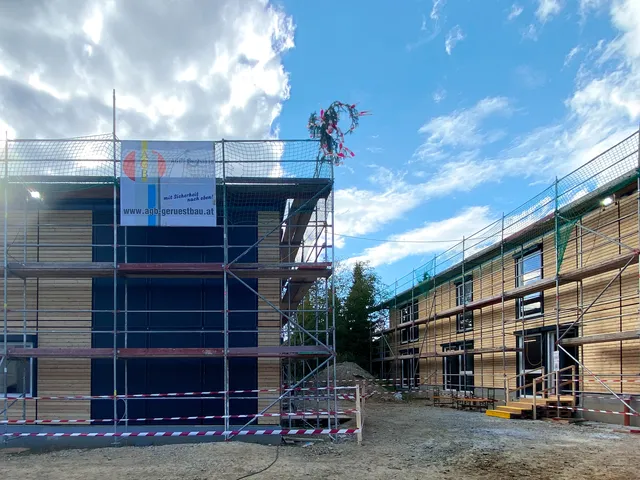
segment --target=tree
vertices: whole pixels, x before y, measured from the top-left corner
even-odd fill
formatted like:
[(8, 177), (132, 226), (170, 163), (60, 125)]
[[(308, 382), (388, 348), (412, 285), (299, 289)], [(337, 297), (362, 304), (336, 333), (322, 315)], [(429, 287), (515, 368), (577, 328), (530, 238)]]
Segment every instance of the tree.
[(369, 368), (371, 332), (380, 328), (379, 323), (384, 321), (383, 317), (377, 313), (372, 313), (372, 308), (379, 302), (381, 293), (381, 283), (377, 273), (365, 262), (356, 262), (353, 268), (350, 288), (343, 305), (343, 315), (336, 317), (337, 352), (341, 360), (352, 360), (364, 368)]
[[(329, 281), (321, 280), (314, 282), (298, 307), (296, 315), (298, 324), (324, 342), (325, 338), (327, 310), (331, 316), (331, 310), (335, 307), (336, 324), (340, 323), (344, 313), (344, 301), (350, 287), (350, 273), (341, 263), (335, 263), (333, 274)], [(291, 339), (291, 345), (312, 345), (317, 342), (304, 332), (294, 332), (295, 337)], [(331, 298), (335, 295), (335, 299)]]
[[(374, 306), (379, 303), (383, 294), (382, 284), (376, 272), (365, 262), (357, 262), (350, 270), (338, 263), (330, 282), (318, 281), (313, 284), (298, 307), (297, 321), (304, 329), (317, 336), (320, 341), (325, 341), (326, 321), (325, 309), (335, 307), (336, 348), (339, 361), (354, 361), (367, 370), (370, 366), (371, 335), (385, 327), (386, 319), (381, 312), (372, 311)], [(292, 333), (291, 345), (312, 345), (316, 343), (310, 336), (298, 330)]]

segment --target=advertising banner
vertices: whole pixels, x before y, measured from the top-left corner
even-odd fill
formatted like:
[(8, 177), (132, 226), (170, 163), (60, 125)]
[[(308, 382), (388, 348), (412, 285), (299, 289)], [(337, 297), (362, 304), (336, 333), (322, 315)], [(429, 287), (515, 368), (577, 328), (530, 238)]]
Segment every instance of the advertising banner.
[(135, 141), (121, 141), (121, 172), (120, 193), (121, 225), (128, 226), (216, 226), (216, 181), (214, 147), (212, 142)]

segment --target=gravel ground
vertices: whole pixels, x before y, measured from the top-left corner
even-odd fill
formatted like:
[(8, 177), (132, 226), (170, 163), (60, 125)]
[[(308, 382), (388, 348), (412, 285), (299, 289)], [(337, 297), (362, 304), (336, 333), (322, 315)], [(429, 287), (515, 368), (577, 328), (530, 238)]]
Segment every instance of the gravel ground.
[(267, 466), (278, 456), (276, 463), (265, 472), (251, 478), (287, 480), (301, 478), (366, 480), (379, 479), (436, 479), (465, 478), (504, 479), (508, 478), (565, 479), (591, 478), (606, 479), (639, 478), (634, 460), (640, 446), (640, 438), (633, 435), (612, 433), (612, 426), (595, 427), (490, 418), (477, 412), (464, 412), (425, 406), (423, 400), (409, 403), (367, 402), (363, 446), (357, 446), (352, 440), (334, 444), (323, 442), (304, 448), (297, 446), (266, 446), (241, 442), (70, 450), (39, 454), (28, 452), (13, 454), (0, 450), (0, 472), (3, 479), (44, 478), (54, 480), (135, 478), (140, 479), (234, 479)]

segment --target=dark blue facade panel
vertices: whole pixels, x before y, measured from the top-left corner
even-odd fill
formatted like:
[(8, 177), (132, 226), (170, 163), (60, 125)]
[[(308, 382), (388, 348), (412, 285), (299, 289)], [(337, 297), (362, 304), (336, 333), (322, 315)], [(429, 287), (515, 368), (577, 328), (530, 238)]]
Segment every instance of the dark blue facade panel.
[[(223, 347), (224, 293), (222, 279), (118, 279), (116, 329), (129, 331), (126, 341), (129, 348), (154, 348)], [(223, 252), (222, 245), (222, 228), (168, 227), (127, 227), (126, 234), (127, 252), (126, 261), (133, 263), (160, 262), (223, 262)], [(127, 393), (159, 393), (224, 390), (223, 362), (222, 358), (192, 359), (127, 359)], [(257, 347), (257, 296), (236, 279), (229, 279), (229, 347)], [(223, 399), (165, 399), (133, 399), (128, 402), (128, 418), (224, 415)], [(93, 309), (106, 311), (93, 313), (93, 347), (113, 347), (113, 279), (97, 278), (93, 286)], [(230, 389), (257, 389), (257, 358), (230, 358), (229, 363)], [(92, 395), (110, 395), (114, 392), (113, 360), (96, 358), (92, 363)], [(113, 244), (112, 211), (106, 206), (94, 206), (94, 224), (103, 224), (94, 228), (94, 244)], [(230, 259), (244, 252), (257, 240), (257, 228), (230, 226), (229, 231)], [(249, 414), (257, 412), (257, 395), (238, 394), (231, 397), (254, 397), (249, 399), (231, 398), (230, 414)], [(113, 418), (113, 401), (92, 400), (92, 418)], [(122, 395), (125, 390), (125, 360), (117, 360), (117, 392)], [(113, 249), (109, 247), (95, 247), (93, 261), (113, 261)], [(255, 247), (242, 257), (241, 262), (257, 262), (257, 253)], [(117, 334), (117, 347), (125, 347), (125, 334)], [(124, 244), (125, 228), (118, 228), (119, 245)], [(124, 416), (124, 401), (118, 401), (118, 417)], [(189, 423), (218, 424), (225, 422), (221, 419)], [(246, 283), (257, 290), (257, 279), (245, 279)], [(119, 248), (119, 262), (125, 262), (124, 248)], [(124, 316), (126, 282), (127, 312)], [(245, 418), (231, 423), (246, 423)]]

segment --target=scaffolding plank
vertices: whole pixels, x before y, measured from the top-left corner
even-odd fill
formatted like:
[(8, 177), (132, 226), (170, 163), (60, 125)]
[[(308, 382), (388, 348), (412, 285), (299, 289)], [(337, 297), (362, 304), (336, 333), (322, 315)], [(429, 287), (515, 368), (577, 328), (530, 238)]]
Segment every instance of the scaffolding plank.
[(488, 353), (517, 352), (523, 351), (522, 349), (514, 347), (508, 347), (504, 348), (500, 347), (488, 347), (484, 348), (463, 350), (455, 350), (443, 352), (426, 352), (421, 354), (393, 356), (387, 356), (383, 358), (378, 357), (371, 360), (374, 362), (379, 362), (395, 360), (399, 360), (417, 358), (431, 358), (453, 356), (464, 354), (469, 354), (478, 355)]
[(587, 344), (605, 343), (608, 342), (628, 340), (640, 339), (640, 331), (622, 331), (624, 332), (619, 332), (600, 334), (584, 336), (585, 337), (567, 338), (561, 340), (560, 344), (564, 346), (575, 346)]
[(18, 263), (10, 262), (8, 265), (8, 273), (23, 278), (32, 278), (36, 277), (43, 278), (83, 278), (108, 277), (113, 275), (113, 262), (38, 262)]
[(521, 348), (511, 347), (488, 347), (484, 348), (463, 350), (452, 350), (444, 352), (428, 352), (420, 354), (420, 358), (428, 358), (441, 357), (454, 356), (464, 354), (479, 355), (487, 353), (519, 352), (523, 350)]
[[(331, 351), (321, 346), (303, 346), (242, 347), (228, 348), (228, 357), (253, 357), (292, 358), (331, 356)], [(19, 358), (113, 358), (113, 348), (70, 348), (48, 347), (28, 348), (8, 347), (8, 357)], [(224, 348), (119, 348), (116, 352), (118, 358), (191, 358), (224, 357)]]
[[(638, 251), (622, 254), (599, 263), (587, 267), (579, 268), (569, 272), (560, 275), (558, 280), (560, 285), (578, 281), (590, 277), (621, 268), (629, 262), (632, 265), (638, 263)], [(463, 306), (462, 305), (438, 312), (434, 315), (411, 322), (401, 323), (394, 328), (384, 329), (384, 333), (392, 332), (396, 329), (404, 328), (414, 325), (424, 324), (430, 321), (450, 317), (461, 313), (465, 310), (474, 310), (501, 303), (503, 295), (495, 295), (470, 302)], [(529, 294), (543, 291), (551, 288), (555, 288), (555, 277), (550, 277), (525, 286), (515, 288), (504, 292), (504, 300), (507, 301), (522, 297)]]
[[(35, 262), (21, 263), (13, 262), (8, 264), (8, 273), (23, 278), (85, 278), (108, 277), (113, 275), (113, 263), (107, 262)], [(134, 277), (211, 278), (221, 278), (225, 269), (222, 263), (122, 263), (117, 266), (118, 276)], [(318, 278), (327, 278), (331, 273), (331, 264), (326, 261), (316, 263), (296, 263), (267, 265), (250, 263), (230, 265), (229, 270), (239, 277), (248, 278), (294, 278), (309, 281), (313, 281)]]

